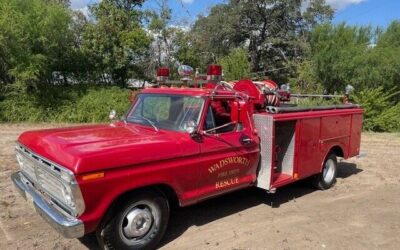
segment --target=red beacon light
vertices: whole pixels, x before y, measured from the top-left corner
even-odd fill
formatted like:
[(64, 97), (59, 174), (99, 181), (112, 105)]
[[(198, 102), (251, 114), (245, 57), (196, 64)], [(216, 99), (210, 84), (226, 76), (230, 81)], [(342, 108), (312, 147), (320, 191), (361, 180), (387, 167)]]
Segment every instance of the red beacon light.
[(170, 71), (169, 72), (169, 68), (163, 67), (159, 68), (158, 68), (156, 73), (157, 75), (157, 82), (166, 82), (168, 80)]
[(212, 64), (208, 66), (207, 71), (207, 80), (212, 81), (221, 81), (222, 79), (222, 67), (220, 65)]

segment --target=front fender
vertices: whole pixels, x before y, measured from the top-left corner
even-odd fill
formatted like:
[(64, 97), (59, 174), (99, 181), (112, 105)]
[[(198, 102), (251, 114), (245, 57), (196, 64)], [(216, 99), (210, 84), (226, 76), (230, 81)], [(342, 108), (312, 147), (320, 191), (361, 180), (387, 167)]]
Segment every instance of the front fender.
[(78, 218), (83, 221), (85, 226), (85, 233), (93, 232), (97, 227), (114, 201), (127, 192), (149, 186), (161, 184), (171, 187), (177, 195), (177, 196), (180, 201), (180, 196), (179, 187), (174, 186), (173, 182), (170, 180), (169, 175), (163, 175), (162, 172), (152, 171), (151, 173), (147, 171), (134, 171), (137, 173), (132, 173), (132, 170), (126, 169), (125, 170), (115, 171), (110, 171), (105, 173), (104, 177), (94, 180), (83, 180), (81, 175), (77, 177), (85, 203), (86, 208), (84, 213)]

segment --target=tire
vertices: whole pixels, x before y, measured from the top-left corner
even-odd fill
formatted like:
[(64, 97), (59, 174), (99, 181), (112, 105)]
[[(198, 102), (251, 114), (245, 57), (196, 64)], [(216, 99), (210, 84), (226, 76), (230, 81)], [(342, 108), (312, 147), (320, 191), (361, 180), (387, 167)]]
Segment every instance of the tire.
[(324, 161), (324, 164), (321, 173), (314, 177), (314, 181), (313, 182), (314, 186), (320, 189), (321, 190), (325, 190), (330, 188), (336, 183), (337, 165), (337, 159), (335, 154), (331, 152), (330, 152)]
[(104, 249), (155, 249), (162, 238), (166, 230), (169, 218), (169, 207), (168, 200), (163, 196), (155, 192), (148, 191), (139, 193), (122, 204), (119, 209), (104, 227), (102, 230), (102, 242), (99, 241), (100, 246), (104, 247)]

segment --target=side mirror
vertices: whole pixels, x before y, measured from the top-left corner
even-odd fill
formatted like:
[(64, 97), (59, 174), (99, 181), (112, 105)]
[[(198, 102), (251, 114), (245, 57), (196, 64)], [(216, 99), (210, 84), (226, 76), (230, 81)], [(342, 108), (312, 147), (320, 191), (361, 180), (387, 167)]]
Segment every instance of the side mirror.
[(194, 135), (197, 131), (197, 127), (190, 127), (186, 129), (187, 132), (192, 135), (193, 133)]
[(114, 120), (116, 118), (117, 114), (116, 110), (112, 109), (114, 110), (111, 110), (109, 114), (109, 118), (110, 120)]
[(198, 133), (198, 127), (196, 123), (194, 122), (196, 121), (189, 121), (186, 126), (185, 130), (189, 133), (191, 137), (195, 137)]

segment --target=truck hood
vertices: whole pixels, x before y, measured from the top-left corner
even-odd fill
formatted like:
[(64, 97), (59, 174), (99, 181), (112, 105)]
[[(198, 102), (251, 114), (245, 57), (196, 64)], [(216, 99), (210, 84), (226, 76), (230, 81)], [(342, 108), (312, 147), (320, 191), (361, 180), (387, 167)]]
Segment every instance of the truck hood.
[(17, 141), (37, 154), (45, 158), (71, 170), (76, 174), (78, 174), (118, 167), (129, 166), (179, 157), (185, 155), (198, 153), (198, 149), (192, 149), (189, 151), (183, 147), (184, 141), (190, 138), (188, 134), (179, 132), (162, 130), (156, 131), (151, 127), (132, 124), (126, 124), (122, 122), (110, 124), (94, 125), (42, 130), (23, 132)]

